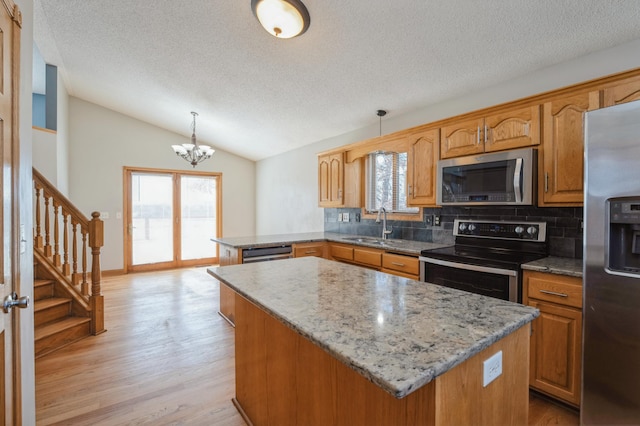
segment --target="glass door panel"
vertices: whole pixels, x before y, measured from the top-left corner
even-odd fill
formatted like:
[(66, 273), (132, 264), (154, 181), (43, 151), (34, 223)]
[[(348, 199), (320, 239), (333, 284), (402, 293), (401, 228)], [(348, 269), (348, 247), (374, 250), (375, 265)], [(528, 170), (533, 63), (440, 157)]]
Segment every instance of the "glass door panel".
[(210, 239), (217, 236), (217, 178), (209, 176), (196, 176), (184, 175), (180, 177), (181, 183), (180, 211), (181, 219), (181, 260), (202, 259), (216, 257), (215, 245)]
[(132, 173), (131, 177), (132, 253), (132, 265), (150, 264), (164, 262), (170, 262), (174, 260), (173, 227), (173, 175), (167, 174)]

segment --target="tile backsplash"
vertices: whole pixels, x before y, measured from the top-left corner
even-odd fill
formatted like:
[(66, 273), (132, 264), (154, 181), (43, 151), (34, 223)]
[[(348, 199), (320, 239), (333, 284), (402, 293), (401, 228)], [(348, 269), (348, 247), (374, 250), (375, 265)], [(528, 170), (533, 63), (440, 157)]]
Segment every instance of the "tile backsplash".
[[(458, 207), (424, 208), (422, 221), (399, 221), (389, 220), (388, 225), (392, 230), (391, 238), (449, 244), (453, 244), (454, 240), (452, 233), (454, 218), (474, 219), (520, 221), (543, 221), (547, 223), (547, 238), (550, 255), (555, 256), (574, 258), (582, 258), (583, 222), (583, 208), (563, 207), (550, 208), (526, 207)], [(324, 208), (324, 232), (335, 232), (377, 237), (381, 236), (382, 225), (371, 219), (356, 220), (361, 214), (361, 209), (347, 208)], [(434, 215), (440, 216), (440, 226), (429, 225), (426, 219)], [(338, 222), (339, 214), (349, 213), (349, 222)]]

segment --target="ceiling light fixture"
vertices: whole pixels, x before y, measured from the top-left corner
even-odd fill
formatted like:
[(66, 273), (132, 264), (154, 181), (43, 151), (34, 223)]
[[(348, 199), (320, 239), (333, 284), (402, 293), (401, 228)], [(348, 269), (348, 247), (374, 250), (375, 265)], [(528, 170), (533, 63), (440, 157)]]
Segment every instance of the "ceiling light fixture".
[(302, 34), (307, 30), (310, 24), (310, 17), (308, 11), (302, 2), (298, 0), (251, 0), (251, 7), (254, 14), (266, 31), (278, 38), (292, 38)]
[(176, 154), (190, 163), (194, 168), (199, 163), (211, 157), (215, 151), (215, 150), (208, 146), (204, 145), (198, 145), (196, 138), (196, 117), (199, 114), (195, 112), (190, 112), (193, 116), (192, 130), (191, 143), (178, 145), (172, 145), (172, 148)]

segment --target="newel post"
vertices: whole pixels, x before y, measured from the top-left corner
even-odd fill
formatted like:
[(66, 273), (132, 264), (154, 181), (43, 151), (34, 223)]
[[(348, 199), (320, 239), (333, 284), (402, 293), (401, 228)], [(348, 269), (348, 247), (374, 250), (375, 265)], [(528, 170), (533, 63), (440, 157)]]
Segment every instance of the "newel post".
[(89, 223), (89, 245), (91, 248), (92, 259), (91, 276), (91, 294), (90, 298), (91, 302), (93, 320), (92, 323), (92, 334), (96, 335), (104, 332), (104, 300), (102, 295), (100, 286), (101, 282), (100, 255), (100, 250), (104, 243), (104, 222), (99, 218), (100, 212), (92, 212), (92, 218)]

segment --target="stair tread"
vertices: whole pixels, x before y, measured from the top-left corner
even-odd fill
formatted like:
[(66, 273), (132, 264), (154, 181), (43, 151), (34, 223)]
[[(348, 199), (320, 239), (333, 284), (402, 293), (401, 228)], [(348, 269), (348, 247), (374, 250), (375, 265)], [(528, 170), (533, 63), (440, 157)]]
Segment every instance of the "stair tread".
[(91, 319), (87, 317), (66, 317), (64, 319), (52, 322), (50, 322), (40, 326), (37, 326), (34, 331), (35, 339), (36, 340), (46, 337), (55, 333), (59, 331), (71, 328), (77, 325), (86, 323), (91, 321)]
[(55, 281), (51, 279), (36, 279), (38, 278), (34, 279), (34, 287), (44, 286), (46, 285), (53, 284)]
[(37, 312), (41, 310), (71, 302), (73, 300), (69, 298), (52, 297), (44, 299), (35, 301), (34, 306), (34, 312)]

